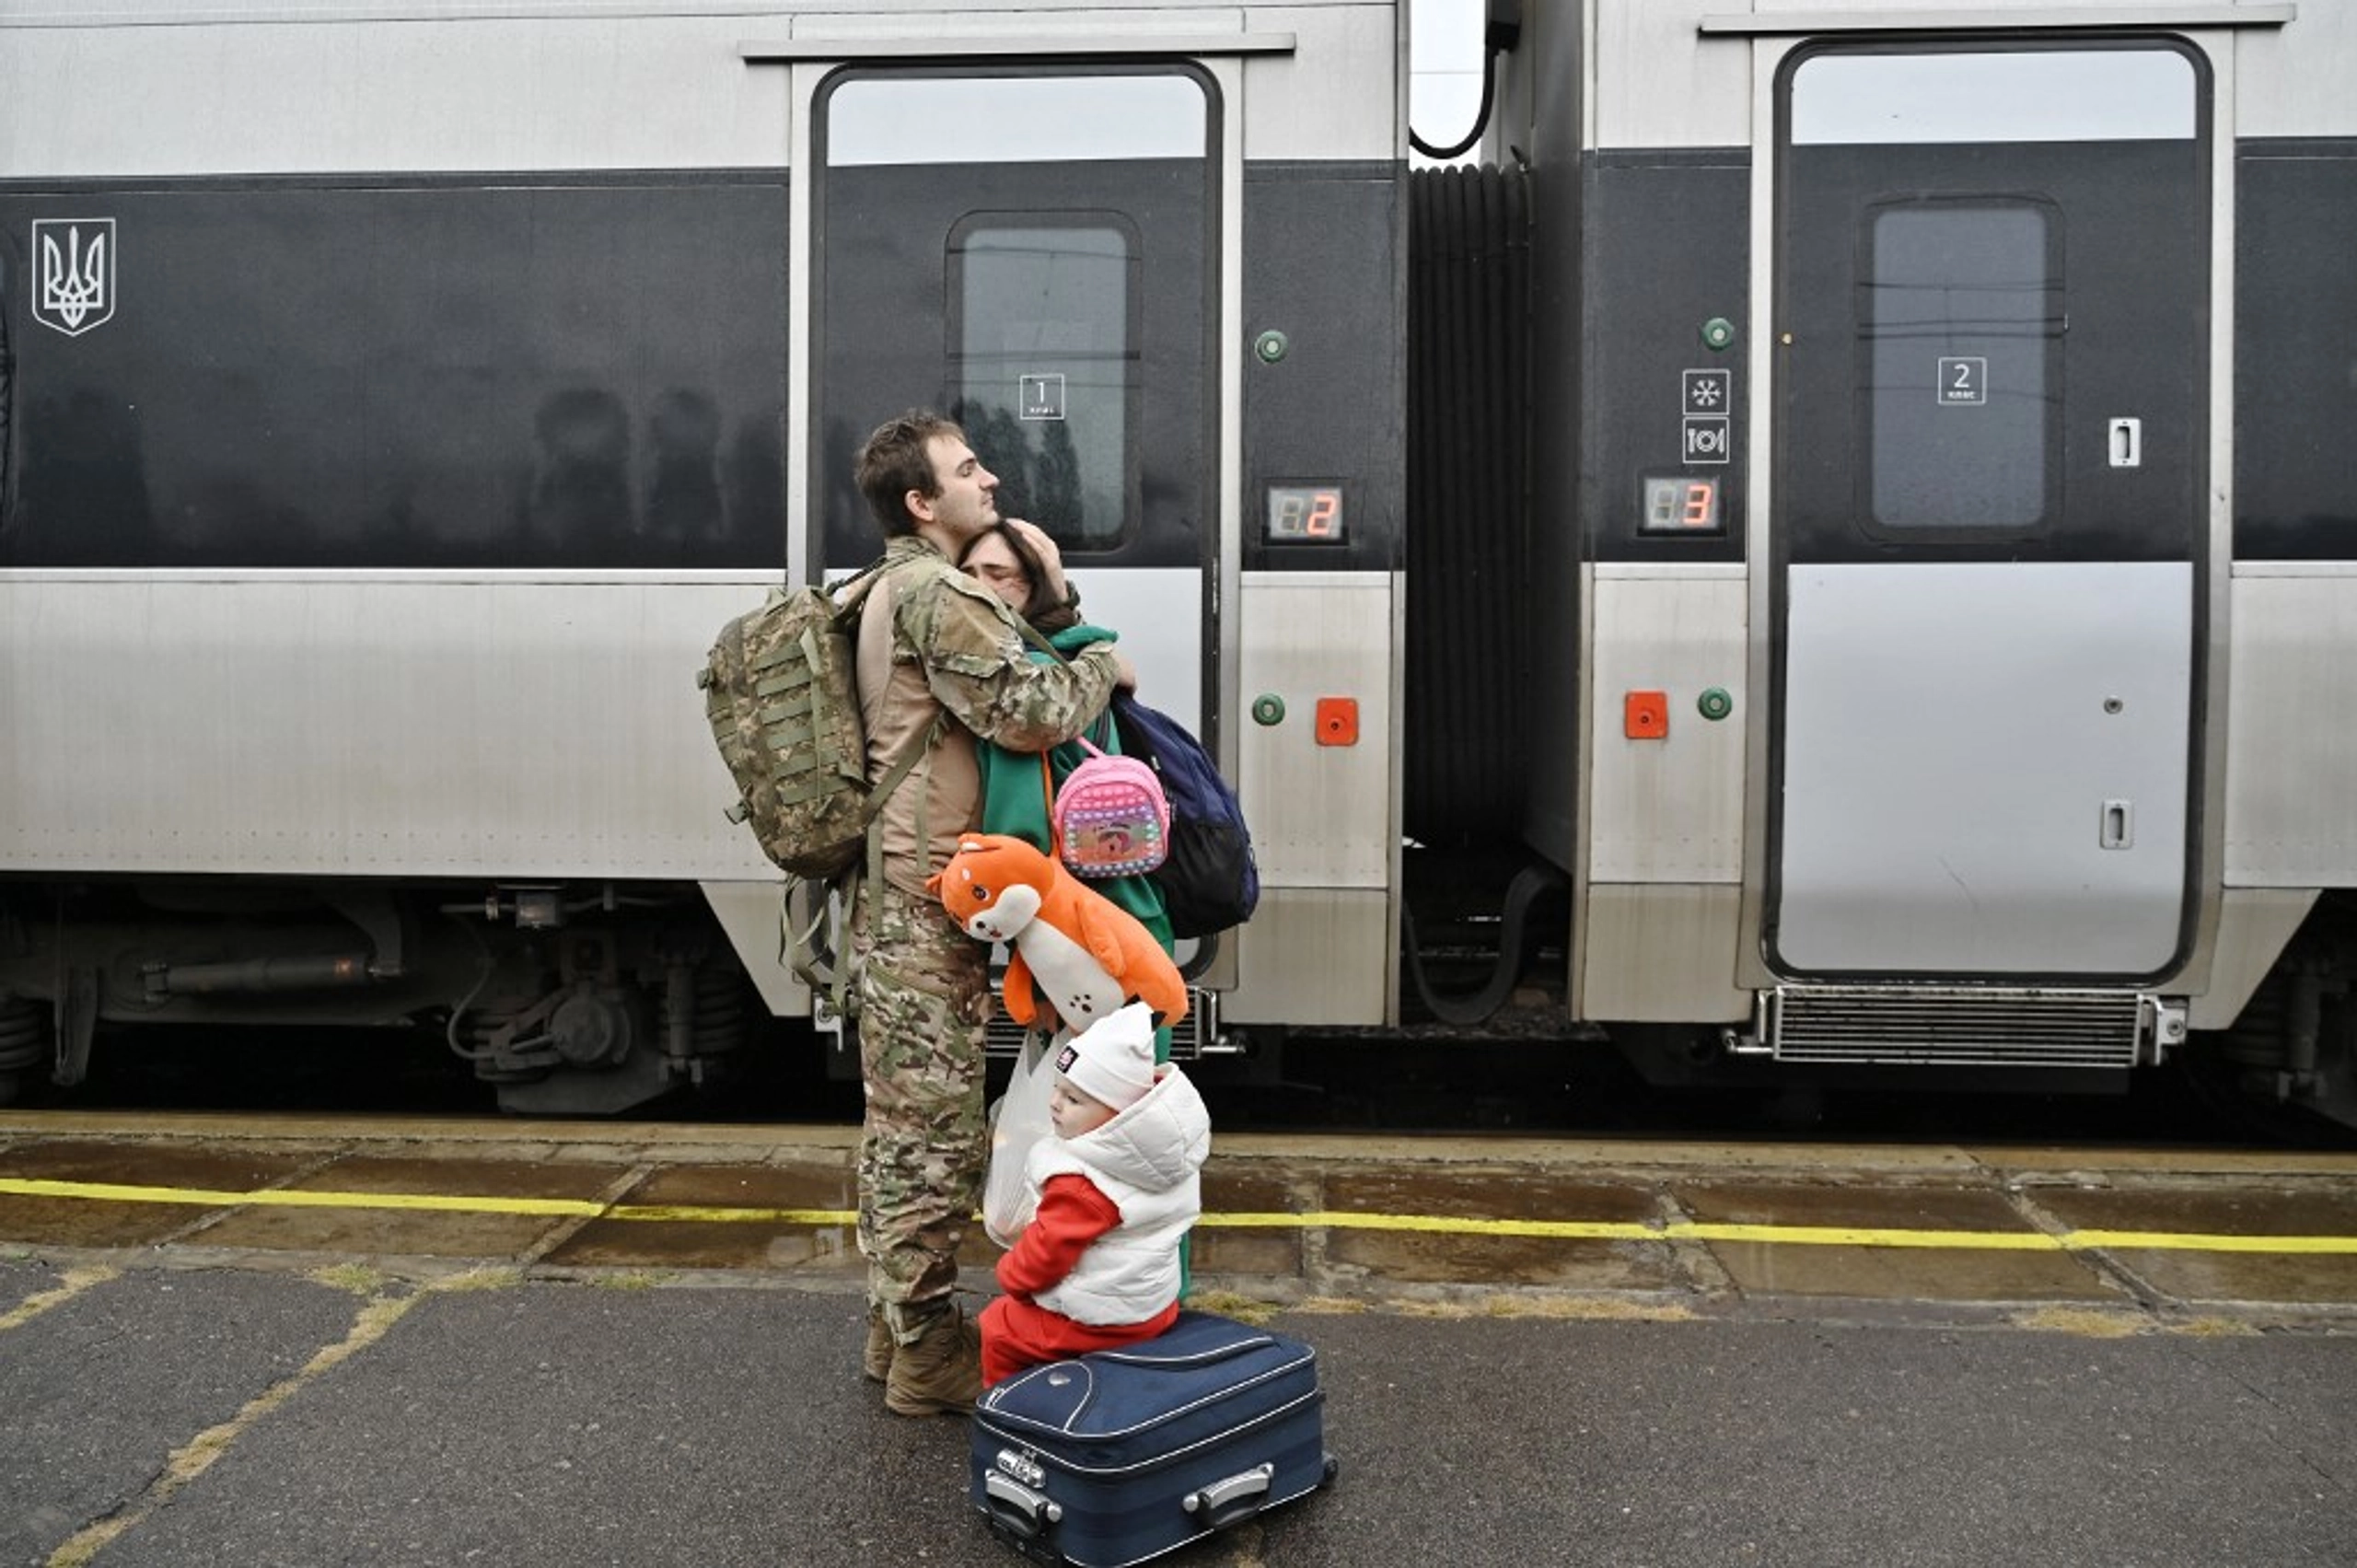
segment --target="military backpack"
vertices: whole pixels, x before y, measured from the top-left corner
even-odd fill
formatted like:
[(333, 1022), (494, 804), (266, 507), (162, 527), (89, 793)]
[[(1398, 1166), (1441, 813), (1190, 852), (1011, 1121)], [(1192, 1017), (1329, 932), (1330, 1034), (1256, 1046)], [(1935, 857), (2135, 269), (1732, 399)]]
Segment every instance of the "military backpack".
[(847, 600), (840, 596), (878, 569), (873, 566), (830, 589), (819, 586), (771, 590), (764, 604), (724, 625), (697, 679), (716, 745), (740, 792), (727, 816), (750, 826), (765, 855), (794, 877), (825, 881), (839, 877), (857, 863), (869, 825), (893, 790), (912, 768), (936, 731), (917, 735), (872, 788), (866, 780), (866, 739), (855, 682), (855, 631), (864, 593)]

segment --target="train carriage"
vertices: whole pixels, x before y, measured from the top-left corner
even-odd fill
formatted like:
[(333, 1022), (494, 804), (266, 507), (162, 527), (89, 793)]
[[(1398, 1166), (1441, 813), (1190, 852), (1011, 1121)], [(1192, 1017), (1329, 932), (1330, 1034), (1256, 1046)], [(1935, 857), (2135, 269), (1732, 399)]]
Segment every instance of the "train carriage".
[[(858, 435), (911, 402), (950, 407), (1009, 479), (1005, 502), (1062, 535), (1099, 618), (1121, 629), (1156, 705), (1203, 730), (1259, 787), (1263, 961), (1238, 941), (1194, 956), (1207, 1005), (1235, 995), (1271, 1020), (1379, 1022), (1389, 1013), (1402, 422), (1402, 17), (1392, 6), (599, 5), (539, 0), (487, 7), (266, 3), (240, 8), (122, 4), (0, 17), (10, 137), (0, 184), (10, 459), (0, 532), (1, 703), (13, 745), (1, 778), (0, 1072), (78, 1077), (100, 1021), (413, 1021), (440, 1028), (516, 1110), (619, 1110), (729, 1062), (766, 1014), (807, 1019), (814, 1000), (778, 961), (779, 879), (720, 808), (732, 797), (690, 680), (715, 628), (770, 586), (860, 565), (877, 549), (847, 477)], [(1238, 690), (1317, 687), (1263, 747), (1227, 720)], [(1292, 539), (1246, 527), (1247, 497), (1281, 480), (1301, 499)], [(1309, 749), (1318, 701), (1355, 708), (1353, 742)]]
[(1532, 796), (1535, 842), (1576, 876), (1570, 990), (1578, 1013), (1609, 1021), (1657, 1074), (1942, 1066), (2089, 1081), (2180, 1054), (2253, 1092), (2351, 1118), (2350, 750), (2331, 715), (2356, 711), (2347, 669), (2357, 482), (2330, 430), (2348, 424), (2353, 288), (2337, 261), (2357, 211), (2344, 73), (2357, 32), (2334, 8), (2261, 5), (1847, 8), (1602, 4), (1527, 17), (1502, 111), (1531, 163), (1534, 273), (1577, 259), (1567, 288), (1533, 290), (1534, 425), (1581, 433), (1573, 526), (1534, 515), (1540, 582), (1580, 613), (1552, 624), (1533, 662), (1550, 714)]
[[(1731, 1), (1489, 6), (1486, 168), (1409, 173), (1405, 6), (1327, 0), (1267, 5), (322, 4), (110, 5), (2, 14), (0, 653), (0, 1076), (77, 1078), (101, 1021), (381, 1022), (435, 1029), (517, 1111), (630, 1108), (830, 1018), (778, 959), (779, 880), (737, 826), (691, 679), (714, 628), (769, 587), (855, 569), (877, 549), (847, 471), (861, 433), (910, 402), (949, 409), (1005, 481), (1002, 509), (1048, 525), (1161, 705), (1214, 744), (1252, 820), (1265, 895), (1251, 923), (1187, 954), (1200, 999), (1186, 1048), (1278, 1053), (1288, 1034), (1480, 1017), (1518, 981), (1666, 1080), (2114, 1086), (2172, 1057), (2254, 1098), (2357, 1122), (2351, 889), (2357, 877), (2353, 391), (2356, 24), (2317, 4), (1791, 7)], [(1504, 900), (1491, 988), (1441, 996), (1420, 964), (1470, 910)]]

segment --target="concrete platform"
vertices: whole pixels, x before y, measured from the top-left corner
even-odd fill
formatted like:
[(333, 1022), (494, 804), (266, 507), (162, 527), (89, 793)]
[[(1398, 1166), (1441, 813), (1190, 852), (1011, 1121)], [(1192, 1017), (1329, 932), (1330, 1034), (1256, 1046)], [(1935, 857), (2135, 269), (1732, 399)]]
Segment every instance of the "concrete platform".
[[(1196, 1305), (1276, 1325), (1318, 1349), (1338, 1485), (1170, 1559), (1180, 1564), (1790, 1564), (1794, 1568), (2357, 1562), (2357, 1160), (2332, 1155), (1222, 1137), (1195, 1245)], [(852, 1234), (851, 1130), (18, 1115), (0, 1119), (0, 1564), (129, 1568), (207, 1562), (532, 1567), (1013, 1563), (967, 1503), (965, 1423), (892, 1418), (856, 1369), (865, 1313)]]
[[(2357, 1155), (1762, 1144), (1724, 1145), (1534, 1140), (1220, 1137), (1205, 1178), (1206, 1214), (1192, 1244), (1199, 1286), (1273, 1304), (1537, 1302), (1599, 1295), (1713, 1313), (1793, 1301), (1884, 1301), (1987, 1311), (2066, 1307), (2146, 1314), (2221, 1311), (2302, 1320), (2357, 1317)], [(358, 1257), (418, 1277), (490, 1263), (545, 1274), (615, 1271), (664, 1277), (751, 1272), (763, 1283), (857, 1289), (849, 1127), (683, 1128), (645, 1124), (122, 1117), (29, 1112), (0, 1117), (0, 1244), (70, 1253), (159, 1248), (183, 1259), (303, 1268)], [(975, 1228), (966, 1254), (981, 1279), (996, 1251)]]
[[(192, 1267), (169, 1249), (66, 1263), (16, 1247), (0, 1262), (0, 1562), (58, 1568), (183, 1568), (192, 1563), (538, 1568), (1016, 1563), (966, 1502), (967, 1423), (892, 1418), (856, 1368), (863, 1309), (853, 1295), (785, 1287), (756, 1272), (661, 1282), (618, 1272), (564, 1278), (509, 1268), (403, 1281), (356, 1260), (308, 1274), (282, 1268)], [(2323, 1330), (2145, 1327), (2120, 1337), (2093, 1317), (1997, 1327), (1848, 1317), (1678, 1316), (1630, 1297), (1627, 1316), (1562, 1298), (1550, 1309), (1295, 1307), (1272, 1319), (1318, 1350), (1336, 1486), (1167, 1560), (1180, 1565), (1554, 1564), (1884, 1568), (2340, 1564), (2357, 1552), (2357, 1337)]]

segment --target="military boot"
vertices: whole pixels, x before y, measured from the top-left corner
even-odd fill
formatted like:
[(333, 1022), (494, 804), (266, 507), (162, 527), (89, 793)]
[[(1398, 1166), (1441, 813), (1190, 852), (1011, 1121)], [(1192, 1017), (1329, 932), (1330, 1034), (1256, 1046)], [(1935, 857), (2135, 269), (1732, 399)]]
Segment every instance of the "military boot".
[(867, 1328), (862, 1363), (863, 1375), (868, 1379), (879, 1383), (888, 1381), (895, 1356), (895, 1341), (881, 1305), (871, 1303), (868, 1309)]
[(911, 1416), (970, 1412), (981, 1389), (978, 1327), (952, 1304), (944, 1304), (917, 1321), (902, 1318), (904, 1334), (913, 1329), (915, 1337), (898, 1342), (887, 1380), (886, 1405), (893, 1413)]

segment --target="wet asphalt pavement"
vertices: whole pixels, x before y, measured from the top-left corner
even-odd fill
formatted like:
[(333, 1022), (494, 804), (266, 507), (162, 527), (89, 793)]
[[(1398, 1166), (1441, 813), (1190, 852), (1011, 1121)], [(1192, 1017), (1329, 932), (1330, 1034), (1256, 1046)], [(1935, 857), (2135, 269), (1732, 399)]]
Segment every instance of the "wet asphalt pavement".
[[(966, 1423), (890, 1417), (856, 1367), (862, 1317), (855, 1294), (769, 1283), (532, 1278), (509, 1271), (397, 1281), (355, 1261), (318, 1271), (172, 1264), (140, 1252), (59, 1257), (0, 1249), (0, 1563), (55, 1565), (644, 1565), (1013, 1564), (966, 1502)], [(2357, 1334), (2330, 1314), (2276, 1328), (2209, 1319), (2132, 1333), (2058, 1317), (2038, 1329), (1922, 1304), (1753, 1306), (1706, 1317), (1636, 1298), (1592, 1298), (1513, 1317), (1438, 1309), (1287, 1310), (1274, 1323), (1318, 1348), (1337, 1485), (1168, 1560), (1197, 1564), (1539, 1563), (1872, 1565), (2134, 1564), (2155, 1568), (2357, 1562)]]

